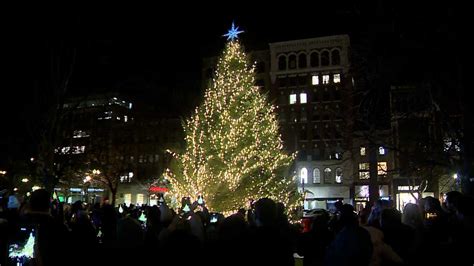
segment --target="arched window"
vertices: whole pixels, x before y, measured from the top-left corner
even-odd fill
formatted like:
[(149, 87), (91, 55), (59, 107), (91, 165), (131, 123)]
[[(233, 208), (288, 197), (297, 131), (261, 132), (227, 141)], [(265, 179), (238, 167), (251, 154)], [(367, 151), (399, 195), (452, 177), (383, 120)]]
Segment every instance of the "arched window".
[(329, 51), (323, 51), (321, 54), (321, 65), (324, 66), (328, 66), (329, 64)]
[(278, 58), (278, 69), (281, 70), (286, 70), (287, 66), (286, 56), (282, 55)]
[(321, 182), (320, 171), (318, 168), (314, 168), (313, 171), (313, 183), (318, 184), (322, 183)]
[(294, 55), (290, 55), (289, 58), (289, 69), (295, 69), (296, 67), (296, 55), (292, 54)]
[(339, 50), (333, 50), (331, 54), (331, 61), (332, 65), (340, 65), (340, 54)]
[(325, 183), (329, 183), (329, 180), (331, 180), (331, 173), (333, 171), (329, 168), (325, 168), (324, 171), (324, 175)]
[(343, 181), (343, 176), (342, 169), (340, 168), (336, 168), (336, 172), (335, 181), (336, 183), (341, 184)]
[(306, 68), (307, 66), (307, 58), (305, 53), (303, 53), (299, 55), (298, 60), (298, 67), (301, 68)]
[(300, 171), (300, 180), (301, 184), (307, 184), (308, 180), (308, 173), (307, 169), (303, 167)]
[(312, 54), (311, 52), (310, 59), (310, 63), (311, 67), (319, 67), (319, 53), (315, 52), (313, 52)]

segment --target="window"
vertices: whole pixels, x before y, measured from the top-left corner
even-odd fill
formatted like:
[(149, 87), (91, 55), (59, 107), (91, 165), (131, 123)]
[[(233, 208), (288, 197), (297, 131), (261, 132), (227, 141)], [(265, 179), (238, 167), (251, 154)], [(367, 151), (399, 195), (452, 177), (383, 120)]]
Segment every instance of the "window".
[(341, 100), (341, 95), (340, 91), (338, 87), (336, 87), (334, 93), (334, 99), (337, 100)]
[(319, 85), (319, 76), (317, 75), (313, 75), (312, 78), (312, 85)]
[(305, 110), (303, 109), (301, 112), (301, 120), (302, 122), (306, 122), (307, 120), (307, 114)]
[(300, 93), (300, 103), (303, 104), (307, 103), (307, 94), (305, 93)]
[(282, 55), (278, 58), (278, 69), (281, 70), (286, 70), (287, 66), (286, 56)]
[(329, 82), (329, 78), (330, 80), (329, 75), (323, 75), (323, 82), (321, 83), (326, 84), (330, 83)]
[(340, 74), (334, 74), (333, 77), (333, 83), (340, 83)]
[(301, 86), (306, 86), (308, 82), (308, 76), (304, 75), (304, 76), (302, 75), (300, 76), (298, 76), (298, 85)]
[(128, 116), (124, 116), (124, 122), (128, 122)]
[(340, 65), (340, 54), (339, 50), (333, 50), (331, 54), (331, 61), (332, 65)]
[(131, 195), (130, 193), (126, 193), (125, 195), (124, 193), (124, 203), (128, 206), (130, 206), (131, 202)]
[(73, 134), (73, 138), (82, 138), (91, 136), (85, 131), (81, 130), (74, 130)]
[(325, 51), (321, 53), (321, 65), (324, 66), (328, 66), (329, 64), (329, 51)]
[(306, 68), (307, 66), (307, 61), (306, 54), (302, 53), (304, 54), (300, 54), (298, 58), (298, 67), (301, 68)]
[(331, 181), (331, 174), (332, 170), (329, 168), (325, 168), (324, 171), (324, 175), (325, 183), (329, 181), (330, 179)]
[(138, 205), (143, 205), (144, 203), (144, 194), (137, 194), (137, 198), (136, 203)]
[(313, 183), (318, 184), (322, 183), (321, 182), (320, 171), (318, 168), (314, 168), (313, 171)]
[(307, 140), (307, 130), (305, 126), (302, 126), (301, 130), (300, 131), (300, 140)]
[(290, 55), (289, 58), (289, 69), (295, 69), (296, 67), (296, 55), (292, 54), (294, 55)]
[(310, 59), (310, 63), (311, 67), (319, 67), (319, 54), (317, 52), (313, 52), (312, 54), (311, 52)]
[(387, 171), (387, 162), (378, 162), (377, 165), (378, 173), (379, 177), (381, 175), (383, 175), (381, 176), (386, 175)]
[(291, 112), (290, 117), (290, 123), (297, 123), (297, 119), (296, 114), (293, 110), (293, 112)]
[(359, 178), (362, 179), (369, 179), (370, 175), (369, 170), (369, 163), (359, 163)]
[(85, 146), (75, 146), (69, 147), (71, 146), (68, 146), (64, 147), (56, 149), (55, 150), (56, 153), (65, 154), (81, 154), (85, 152)]
[(343, 176), (341, 175), (343, 175), (342, 170), (341, 168), (336, 168), (336, 172), (335, 181), (336, 183), (341, 184), (343, 180)]
[(308, 173), (306, 168), (303, 167), (300, 171), (300, 180), (301, 184), (307, 184), (308, 179), (307, 176), (308, 178)]
[(294, 104), (298, 101), (297, 100), (296, 94), (290, 94), (289, 98), (289, 102), (290, 104)]
[(366, 154), (366, 148), (364, 147), (360, 147), (360, 154), (361, 156), (365, 156)]
[(382, 146), (380, 146), (379, 149), (379, 155), (385, 155), (386, 153), (385, 148)]

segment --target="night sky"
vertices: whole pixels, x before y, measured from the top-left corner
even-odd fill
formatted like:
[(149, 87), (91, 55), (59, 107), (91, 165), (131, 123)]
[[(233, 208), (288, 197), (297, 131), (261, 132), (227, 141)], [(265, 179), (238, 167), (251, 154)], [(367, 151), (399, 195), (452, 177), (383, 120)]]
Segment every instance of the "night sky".
[[(74, 8), (58, 11), (40, 12), (36, 10), (10, 12), (3, 18), (7, 37), (2, 39), (6, 47), (3, 51), (7, 71), (1, 89), (1, 117), (2, 125), (0, 140), (2, 154), (19, 148), (30, 140), (26, 124), (39, 95), (48, 96), (50, 75), (49, 66), (49, 56), (52, 50), (57, 55), (67, 54), (72, 48), (76, 48), (77, 54), (68, 94), (73, 95), (120, 90), (146, 100), (155, 105), (161, 112), (182, 115), (191, 109), (200, 95), (201, 61), (203, 57), (218, 55), (225, 43), (225, 38), (221, 37), (235, 20), (236, 24), (246, 32), (240, 37), (247, 50), (267, 49), (269, 42), (282, 41), (348, 33), (353, 44), (369, 31), (381, 30), (380, 37), (393, 19), (398, 21), (404, 35), (399, 38), (407, 38), (424, 47), (428, 39), (421, 32), (437, 31), (439, 27), (433, 21), (450, 24), (455, 16), (445, 4), (431, 7), (407, 5), (384, 7), (373, 5), (362, 6), (342, 3), (326, 4), (319, 3), (277, 7), (268, 3), (259, 7), (240, 2), (236, 9), (220, 6), (215, 10), (208, 6), (180, 2), (169, 6), (115, 7), (79, 9)], [(385, 39), (377, 47), (383, 50), (394, 43)]]

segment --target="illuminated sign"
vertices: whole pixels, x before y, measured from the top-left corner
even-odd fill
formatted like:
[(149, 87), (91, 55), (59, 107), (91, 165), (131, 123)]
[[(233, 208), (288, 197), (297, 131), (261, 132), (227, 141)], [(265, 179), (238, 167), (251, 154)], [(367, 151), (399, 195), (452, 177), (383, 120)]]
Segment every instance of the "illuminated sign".
[(163, 193), (168, 191), (168, 188), (162, 187), (161, 187), (154, 186), (150, 187), (149, 191), (155, 193)]

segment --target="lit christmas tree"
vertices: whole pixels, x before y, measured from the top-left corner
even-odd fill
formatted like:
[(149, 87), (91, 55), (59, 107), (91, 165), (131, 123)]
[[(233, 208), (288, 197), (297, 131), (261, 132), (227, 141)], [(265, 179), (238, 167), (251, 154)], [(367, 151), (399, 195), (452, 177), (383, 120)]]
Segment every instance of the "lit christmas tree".
[(240, 31), (232, 25), (232, 29), (225, 35), (229, 40), (218, 62), (216, 72), (211, 84), (205, 92), (204, 101), (184, 124), (186, 147), (182, 154), (172, 153), (175, 159), (170, 169), (165, 172), (165, 176), (171, 183), (171, 193), (178, 201), (183, 197), (190, 197), (194, 200), (201, 194), (207, 206), (212, 211), (230, 213), (248, 205), (249, 200), (267, 197), (283, 203), (290, 208), (296, 208), (298, 196), (293, 178), (288, 176), (288, 168), (295, 157), (284, 153), (274, 108), (254, 84), (254, 66), (250, 67), (245, 53), (236, 38)]

